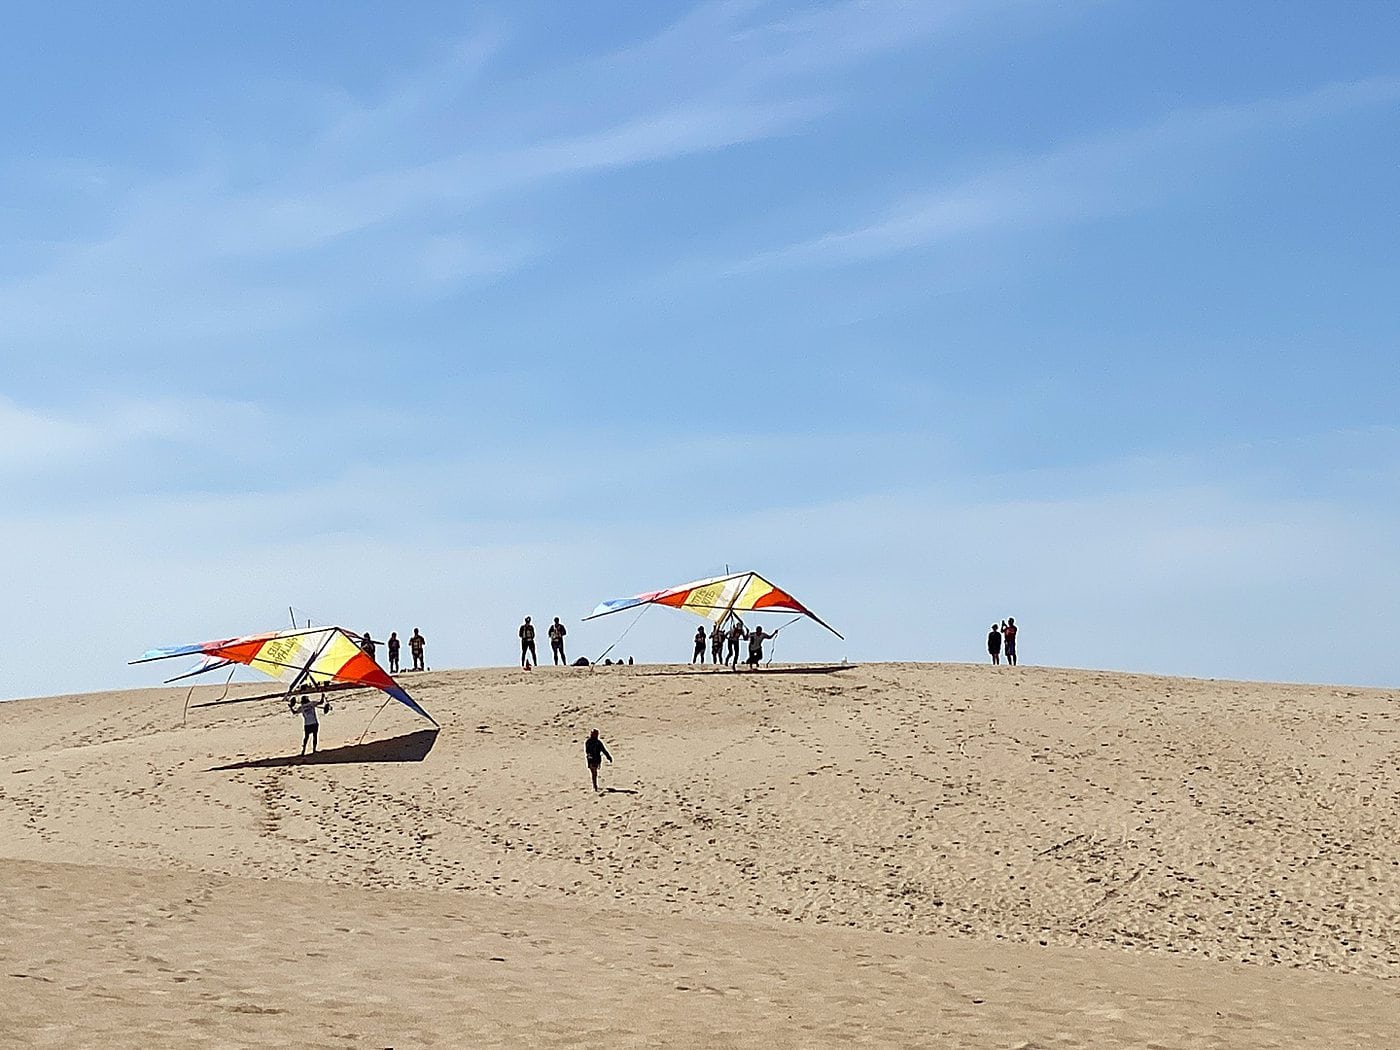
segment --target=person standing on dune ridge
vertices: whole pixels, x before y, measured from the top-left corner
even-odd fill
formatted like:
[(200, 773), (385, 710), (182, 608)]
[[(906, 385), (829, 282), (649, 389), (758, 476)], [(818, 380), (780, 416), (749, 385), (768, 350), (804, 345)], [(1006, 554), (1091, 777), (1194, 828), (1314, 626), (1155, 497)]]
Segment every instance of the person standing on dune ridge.
[(535, 629), (532, 624), (530, 616), (526, 616), (518, 632), (521, 643), (521, 667), (527, 669), (533, 664), (538, 664), (535, 642)]
[(740, 648), (740, 641), (747, 637), (747, 632), (741, 619), (736, 616), (728, 631), (726, 652), (724, 663), (736, 670), (739, 664)]
[(557, 615), (547, 631), (551, 646), (553, 661), (555, 665), (563, 664), (567, 666), (568, 662), (565, 654), (564, 639), (567, 633), (566, 629)]
[(1002, 646), (1002, 636), (1000, 628), (994, 623), (991, 627), (987, 639), (987, 647), (992, 665), (999, 665)]
[(749, 653), (747, 664), (751, 669), (757, 669), (764, 657), (763, 646), (764, 641), (774, 639), (778, 631), (767, 633), (760, 624), (749, 633)]
[(416, 626), (413, 633), (409, 640), (409, 645), (412, 658), (412, 671), (424, 671), (424, 657), (425, 639)]
[(1008, 617), (1005, 625), (1002, 629), (1003, 645), (1008, 665), (1017, 666), (1017, 649), (1016, 642), (1018, 630), (1013, 617)]

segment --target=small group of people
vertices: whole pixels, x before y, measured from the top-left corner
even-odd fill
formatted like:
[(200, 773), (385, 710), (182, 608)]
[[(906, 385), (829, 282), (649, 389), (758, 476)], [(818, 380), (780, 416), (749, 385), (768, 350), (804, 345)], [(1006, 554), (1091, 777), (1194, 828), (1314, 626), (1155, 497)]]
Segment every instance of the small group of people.
[(1004, 652), (1008, 665), (1017, 665), (1016, 639), (1018, 630), (1014, 618), (1009, 617), (998, 625), (994, 623), (991, 627), (986, 642), (992, 665), (999, 665), (1001, 656)]
[[(424, 658), (426, 641), (416, 626), (409, 641), (412, 664), (411, 670), (418, 671), (425, 670)], [(391, 674), (400, 672), (400, 657), (401, 643), (396, 631), (391, 633), (386, 643), (389, 665), (388, 670)], [(359, 644), (361, 650), (372, 659), (376, 658), (378, 644), (367, 630), (361, 637)]]
[(735, 616), (727, 629), (720, 623), (714, 623), (708, 637), (703, 626), (698, 628), (694, 637), (694, 647), (691, 663), (705, 664), (707, 648), (713, 664), (738, 668), (740, 640), (748, 640), (748, 653), (747, 666), (756, 667), (763, 661), (763, 642), (775, 637), (778, 632), (767, 632), (760, 624), (751, 631), (747, 629), (740, 618)]
[[(535, 643), (536, 631), (530, 616), (526, 616), (518, 631), (521, 647), (521, 666), (526, 669), (539, 663)], [(568, 665), (564, 640), (567, 634), (567, 630), (556, 615), (547, 630), (554, 665)]]

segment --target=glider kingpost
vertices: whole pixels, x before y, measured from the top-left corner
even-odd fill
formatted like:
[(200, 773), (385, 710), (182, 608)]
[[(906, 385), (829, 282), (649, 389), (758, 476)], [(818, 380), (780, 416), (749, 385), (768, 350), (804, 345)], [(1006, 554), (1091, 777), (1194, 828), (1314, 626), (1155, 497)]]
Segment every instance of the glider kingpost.
[(731, 615), (749, 612), (791, 612), (809, 618), (840, 638), (844, 637), (789, 594), (754, 572), (745, 572), (695, 581), (667, 589), (602, 602), (583, 620), (587, 620), (647, 605), (660, 605), (685, 610), (722, 625)]
[(288, 685), (288, 691), (340, 682), (379, 689), (435, 725), (439, 724), (402, 687), (369, 656), (360, 649), (358, 638), (339, 626), (288, 630), (166, 648), (150, 649), (131, 664), (135, 664), (187, 656), (203, 657), (203, 663), (194, 670), (167, 681), (173, 681), (236, 664), (246, 665)]

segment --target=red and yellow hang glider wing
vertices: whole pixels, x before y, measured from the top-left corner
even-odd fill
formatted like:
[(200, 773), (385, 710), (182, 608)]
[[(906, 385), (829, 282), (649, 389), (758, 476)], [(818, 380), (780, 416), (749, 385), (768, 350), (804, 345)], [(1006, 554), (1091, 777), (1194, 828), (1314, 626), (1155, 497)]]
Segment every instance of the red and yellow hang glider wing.
[(186, 656), (203, 656), (205, 664), (194, 673), (201, 673), (234, 663), (246, 665), (294, 688), (344, 682), (379, 689), (436, 725), (436, 721), (386, 672), (360, 648), (358, 639), (339, 626), (274, 632), (147, 651), (136, 663)]
[(667, 589), (601, 602), (586, 619), (590, 619), (649, 604), (662, 605), (691, 612), (721, 624), (732, 615), (748, 612), (789, 612), (810, 618), (839, 637), (843, 636), (788, 593), (754, 572), (745, 572), (726, 576), (694, 581)]

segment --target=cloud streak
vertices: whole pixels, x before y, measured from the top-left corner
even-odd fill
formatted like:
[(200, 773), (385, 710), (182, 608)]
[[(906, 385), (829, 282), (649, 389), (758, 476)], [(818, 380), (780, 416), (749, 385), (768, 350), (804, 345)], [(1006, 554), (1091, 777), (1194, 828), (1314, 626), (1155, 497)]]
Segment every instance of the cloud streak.
[(1144, 127), (1088, 137), (1048, 152), (1001, 163), (983, 173), (904, 198), (871, 221), (758, 254), (735, 267), (735, 273), (798, 266), (844, 265), (977, 239), (1053, 228), (1128, 213), (1182, 192), (1219, 165), (1221, 156), (1248, 148), (1262, 137), (1290, 132), (1311, 123), (1400, 100), (1400, 78), (1375, 78), (1327, 86), (1292, 97), (1179, 112)]
[(824, 88), (823, 72), (869, 58), (951, 24), (948, 6), (847, 3), (825, 6), (789, 22), (764, 22), (761, 5), (707, 4), (639, 45), (514, 80), (495, 66), (509, 31), (495, 27), (452, 47), (369, 103), (343, 97), (338, 111), (325, 112), (304, 145), (253, 149), (262, 161), (254, 173), (241, 158), (248, 145), (227, 141), (207, 166), (134, 185), (99, 240), (62, 246), (41, 256), (37, 270), (0, 285), (0, 307), (10, 340), (33, 346), (88, 345), (92, 354), (125, 347), (133, 360), (165, 358), (179, 344), (295, 331), (353, 304), (421, 297), (512, 273), (551, 250), (550, 238), (541, 230), (502, 230), (498, 216), (504, 201), (578, 178), (710, 153), (800, 132), (841, 103)]

